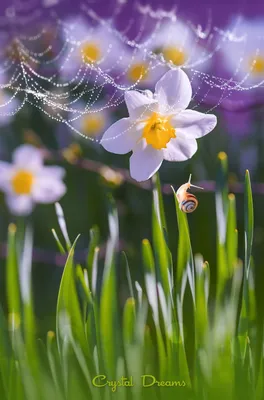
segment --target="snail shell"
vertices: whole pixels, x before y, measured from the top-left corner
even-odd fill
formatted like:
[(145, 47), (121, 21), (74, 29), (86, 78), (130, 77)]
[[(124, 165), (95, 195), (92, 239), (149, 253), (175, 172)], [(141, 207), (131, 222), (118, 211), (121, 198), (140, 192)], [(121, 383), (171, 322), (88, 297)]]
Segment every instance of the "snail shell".
[(179, 207), (183, 212), (188, 213), (192, 213), (198, 206), (198, 201), (195, 195), (192, 194), (187, 192), (191, 187), (194, 187), (199, 189), (203, 189), (203, 188), (191, 184), (191, 174), (188, 181), (188, 182), (179, 187), (179, 188), (176, 193), (177, 198), (179, 203)]
[(186, 213), (192, 213), (196, 209), (198, 205), (198, 201), (196, 197), (192, 194), (188, 193), (187, 192), (185, 198), (182, 202), (181, 200), (180, 207), (181, 211), (182, 211)]

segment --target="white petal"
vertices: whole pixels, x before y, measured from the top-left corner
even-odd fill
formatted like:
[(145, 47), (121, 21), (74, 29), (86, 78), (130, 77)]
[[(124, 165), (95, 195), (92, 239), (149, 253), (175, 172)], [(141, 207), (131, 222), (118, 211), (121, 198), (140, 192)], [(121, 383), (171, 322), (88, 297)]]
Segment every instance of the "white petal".
[(56, 179), (60, 180), (64, 178), (65, 174), (65, 169), (61, 167), (57, 166), (44, 166), (38, 174), (38, 177), (41, 177), (49, 179)]
[(49, 178), (43, 175), (38, 177), (37, 178), (32, 189), (32, 197), (36, 203), (52, 203), (58, 201), (66, 192), (66, 187), (64, 183), (60, 180), (55, 178), (56, 179)]
[(156, 109), (157, 111), (157, 101), (150, 97), (147, 93), (145, 94), (139, 92), (135, 90), (132, 90), (125, 93), (125, 100), (128, 110), (130, 118), (137, 120), (139, 119), (141, 120), (148, 117), (150, 113), (153, 113)]
[(160, 167), (163, 161), (163, 154), (162, 150), (157, 150), (150, 146), (145, 144), (143, 139), (138, 145), (133, 152), (132, 156), (130, 158), (130, 173), (132, 178), (138, 181), (145, 181), (152, 177), (155, 173)]
[(1, 103), (0, 112), (0, 125), (4, 125), (9, 123), (14, 117), (15, 113), (19, 110), (20, 103), (19, 100), (8, 93), (4, 92), (4, 90), (0, 90), (0, 105)]
[(17, 215), (22, 216), (30, 214), (33, 208), (34, 203), (31, 197), (27, 195), (10, 195), (6, 197), (6, 199), (7, 203), (10, 210), (14, 215)]
[(175, 110), (179, 110), (187, 108), (190, 102), (192, 95), (192, 90), (190, 81), (188, 77), (184, 71), (180, 69), (169, 70), (157, 83), (155, 89), (155, 94), (157, 99), (159, 103), (159, 109), (161, 113), (169, 113)]
[(184, 161), (190, 158), (194, 155), (197, 150), (197, 143), (195, 139), (187, 139), (183, 137), (176, 137), (175, 139), (171, 139), (169, 143), (167, 144), (167, 148), (163, 150), (164, 158), (165, 160), (170, 161)]
[(12, 175), (12, 164), (6, 162), (0, 161), (0, 186), (1, 190), (6, 191), (8, 186), (9, 186), (9, 182)]
[(212, 131), (215, 127), (217, 123), (217, 119), (215, 115), (211, 114), (205, 114), (192, 110), (184, 110), (174, 116), (171, 120), (171, 122), (176, 129), (176, 135), (179, 128), (183, 134), (189, 138), (199, 138), (207, 134)]
[(142, 131), (144, 126), (142, 123), (138, 123), (132, 122), (130, 118), (124, 118), (119, 120), (109, 127), (107, 131), (105, 132), (101, 141), (102, 146), (108, 151), (117, 154), (125, 154), (131, 151), (135, 147), (137, 142), (142, 135)]
[(4, 161), (0, 161), (0, 178), (8, 172), (12, 166), (10, 163)]
[(34, 146), (25, 144), (26, 145), (22, 145), (15, 150), (13, 154), (13, 160), (15, 165), (24, 168), (28, 168), (36, 170), (37, 169), (42, 166), (43, 162), (43, 155), (41, 151), (35, 147)]

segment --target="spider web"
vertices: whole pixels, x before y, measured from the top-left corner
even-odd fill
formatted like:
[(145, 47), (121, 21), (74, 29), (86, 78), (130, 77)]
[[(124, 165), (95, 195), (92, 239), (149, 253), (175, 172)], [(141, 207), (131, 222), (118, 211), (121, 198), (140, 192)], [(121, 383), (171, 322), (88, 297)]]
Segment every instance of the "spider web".
[[(264, 75), (259, 75), (252, 81), (251, 76), (261, 50), (260, 45), (264, 39), (264, 34), (256, 43), (250, 44), (248, 32), (243, 32), (243, 20), (239, 16), (233, 20), (232, 30), (225, 30), (214, 25), (212, 19), (208, 17), (207, 25), (203, 27), (183, 18), (177, 10), (165, 11), (161, 9), (155, 10), (148, 5), (135, 3), (130, 17), (126, 19), (125, 29), (117, 29), (116, 24), (126, 5), (125, 1), (115, 1), (110, 18), (103, 18), (93, 10), (93, 3), (83, 2), (80, 7), (79, 15), (74, 18), (61, 18), (56, 11), (60, 0), (43, 0), (40, 8), (34, 0), (28, 0), (22, 3), (18, 1), (12, 6), (6, 8), (5, 15), (0, 18), (0, 42), (1, 46), (0, 81), (0, 90), (9, 95), (0, 101), (0, 116), (13, 116), (26, 105), (38, 108), (50, 119), (66, 125), (74, 132), (88, 139), (95, 141), (99, 139), (83, 132), (80, 122), (85, 116), (106, 113), (110, 115), (124, 104), (124, 92), (134, 89), (140, 90), (153, 89), (155, 83), (162, 74), (176, 66), (156, 47), (164, 33), (164, 27), (170, 25), (172, 32), (179, 24), (184, 24), (183, 33), (177, 40), (179, 50), (189, 45), (189, 58), (183, 64), (183, 69), (187, 72), (193, 87), (192, 109), (206, 105), (208, 113), (219, 108), (230, 108), (239, 111), (248, 106), (243, 97), (257, 88), (260, 92), (264, 85)], [(214, 67), (220, 59), (222, 50), (229, 45), (242, 49), (232, 71), (228, 74), (224, 69)], [(104, 53), (99, 62), (95, 62), (85, 55), (84, 47), (88, 36), (90, 40), (102, 40)], [(139, 63), (141, 71), (132, 83), (128, 78), (131, 68)], [(249, 46), (251, 54), (251, 65), (246, 72), (243, 68)], [(86, 24), (85, 32), (79, 32), (81, 24)], [(240, 94), (239, 100), (232, 100), (234, 95)], [(151, 81), (146, 79), (147, 75), (152, 77)], [(47, 14), (49, 18), (42, 18)]]

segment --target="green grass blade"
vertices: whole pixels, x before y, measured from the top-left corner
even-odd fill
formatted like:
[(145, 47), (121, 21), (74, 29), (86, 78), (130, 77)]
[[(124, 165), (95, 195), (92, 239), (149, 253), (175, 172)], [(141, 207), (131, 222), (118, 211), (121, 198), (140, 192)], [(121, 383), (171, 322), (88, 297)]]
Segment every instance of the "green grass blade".
[(156, 266), (156, 272), (157, 280), (161, 282), (167, 299), (171, 296), (170, 289), (170, 275), (172, 272), (171, 258), (166, 239), (166, 226), (165, 217), (162, 199), (162, 193), (161, 195), (159, 180), (157, 176), (153, 179), (154, 188), (153, 191), (153, 198), (152, 221), (152, 226), (153, 246), (155, 258)]
[(154, 199), (154, 203), (158, 205), (156, 209), (156, 210), (160, 224), (163, 228), (164, 229), (167, 231), (167, 225), (166, 221), (165, 212), (164, 206), (162, 193), (160, 179), (158, 173), (157, 173), (153, 176), (152, 181), (154, 187), (153, 191)]
[[(88, 280), (92, 288), (93, 293), (95, 293), (96, 280), (96, 276), (94, 275), (97, 271), (96, 272), (94, 268), (95, 266), (95, 258), (97, 258), (98, 254), (99, 236), (99, 232), (98, 227), (94, 226), (91, 230), (90, 228), (90, 241), (88, 250), (87, 263)], [(94, 282), (94, 284), (91, 283)], [(95, 283), (94, 281), (95, 278)]]
[(132, 280), (129, 265), (128, 260), (125, 252), (122, 252), (123, 259), (125, 263), (126, 272), (126, 276), (129, 290), (129, 294), (131, 298), (135, 298), (135, 294), (134, 292)]
[(69, 237), (66, 223), (63, 210), (60, 204), (59, 203), (55, 203), (55, 208), (59, 226), (60, 226), (60, 228), (66, 244), (67, 251), (69, 251), (71, 247), (71, 243)]
[(254, 223), (254, 219), (253, 202), (251, 184), (249, 171), (247, 169), (245, 177), (245, 194), (244, 211), (245, 227), (244, 231), (245, 241), (245, 271), (247, 277), (248, 275), (250, 266), (250, 262), (252, 250), (253, 237)]
[(81, 313), (79, 301), (76, 288), (76, 271), (73, 260), (74, 250), (79, 236), (78, 236), (71, 247), (64, 269), (59, 290), (57, 305), (57, 316), (56, 321), (57, 341), (60, 354), (62, 350), (62, 342), (65, 336), (63, 329), (71, 330), (68, 332), (72, 338), (77, 341), (82, 348), (86, 356), (90, 360), (93, 358), (87, 345), (84, 324)]
[(229, 194), (228, 199), (228, 213), (227, 222), (226, 245), (227, 264), (228, 270), (228, 276), (231, 277), (233, 273), (234, 268), (237, 263), (238, 236), (238, 234), (236, 226), (236, 200), (234, 195), (233, 194)]
[(52, 233), (56, 242), (58, 249), (59, 250), (61, 254), (66, 254), (66, 251), (59, 238), (55, 230), (56, 229), (52, 229)]
[(114, 379), (116, 371), (116, 365), (120, 350), (119, 346), (121, 342), (119, 336), (120, 327), (118, 319), (117, 296), (115, 260), (115, 252), (117, 248), (119, 236), (119, 226), (117, 212), (113, 199), (109, 196), (109, 211), (108, 216), (110, 236), (107, 243), (106, 253), (101, 292), (99, 317), (100, 335), (100, 339), (102, 350), (102, 354), (107, 374), (108, 373)]
[(103, 278), (102, 289), (100, 307), (100, 331), (103, 356), (106, 371), (113, 380), (116, 372), (115, 371), (118, 354), (118, 343), (120, 343), (118, 336), (118, 333), (120, 330), (117, 318), (116, 279), (116, 275), (114, 263), (105, 268)]
[(216, 307), (220, 306), (225, 288), (229, 277), (229, 268), (226, 249), (227, 231), (228, 205), (228, 163), (227, 156), (224, 152), (218, 153), (218, 169), (216, 183), (216, 190), (215, 197), (216, 207), (217, 229), (217, 290), (217, 298)]
[(14, 224), (10, 224), (8, 230), (8, 249), (6, 269), (6, 273), (7, 283), (6, 281), (7, 289), (7, 299), (8, 309), (9, 313), (13, 313), (19, 316), (21, 311), (20, 298), (19, 276), (16, 249), (16, 227)]
[(194, 302), (195, 300), (195, 295), (194, 272), (194, 265), (191, 244), (188, 224), (187, 215), (179, 209), (179, 205), (176, 194), (173, 188), (172, 188), (174, 196), (175, 205), (177, 220), (179, 236), (177, 255), (177, 265), (176, 274), (174, 274), (174, 288), (179, 291), (182, 285), (184, 276), (187, 276), (189, 281), (191, 291)]

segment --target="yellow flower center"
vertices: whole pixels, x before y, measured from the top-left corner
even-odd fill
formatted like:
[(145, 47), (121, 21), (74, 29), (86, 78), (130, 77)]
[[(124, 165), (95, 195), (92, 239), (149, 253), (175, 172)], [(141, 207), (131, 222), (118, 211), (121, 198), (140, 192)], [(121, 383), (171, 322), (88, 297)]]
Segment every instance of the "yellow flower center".
[(92, 42), (86, 42), (82, 47), (82, 49), (81, 50), (84, 57), (85, 61), (93, 63), (98, 61), (101, 57), (101, 51), (97, 44)]
[(175, 128), (171, 125), (170, 121), (170, 117), (162, 117), (157, 113), (153, 113), (150, 118), (146, 122), (146, 124), (144, 128), (142, 138), (146, 139), (147, 144), (158, 150), (165, 148), (168, 143), (172, 138), (176, 138), (176, 133)]
[(13, 177), (11, 182), (13, 191), (17, 194), (20, 195), (26, 194), (30, 194), (34, 178), (33, 174), (31, 172), (24, 170), (20, 170)]
[(135, 82), (139, 80), (144, 80), (147, 78), (148, 74), (148, 68), (146, 64), (144, 63), (136, 63), (132, 65), (131, 66), (127, 73), (128, 79), (133, 82)]
[(259, 55), (251, 60), (250, 65), (251, 70), (254, 75), (263, 75), (264, 73), (264, 55)]
[(91, 115), (91, 114), (84, 116), (82, 123), (82, 131), (85, 135), (90, 136), (94, 136), (102, 131), (104, 127), (105, 123), (104, 117), (100, 114), (100, 116), (98, 113)]
[(186, 60), (186, 55), (183, 50), (177, 48), (177, 47), (170, 46), (162, 49), (162, 52), (165, 60), (168, 62), (170, 61), (177, 66), (180, 66), (184, 64)]

